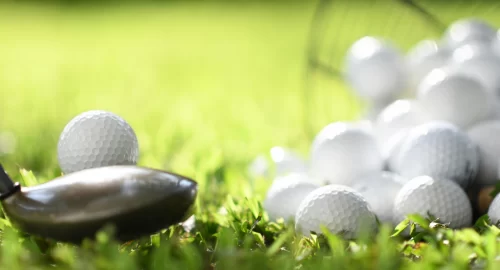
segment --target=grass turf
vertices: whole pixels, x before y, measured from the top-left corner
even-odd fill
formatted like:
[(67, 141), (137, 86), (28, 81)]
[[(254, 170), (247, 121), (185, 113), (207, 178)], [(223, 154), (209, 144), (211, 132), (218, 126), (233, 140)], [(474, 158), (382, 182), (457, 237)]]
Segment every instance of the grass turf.
[[(17, 139), (16, 151), (0, 158), (13, 178), (28, 185), (46, 181), (60, 174), (56, 157), (56, 147), (59, 134), (67, 121), (81, 112), (92, 109), (110, 110), (125, 118), (136, 131), (140, 145), (140, 165), (170, 170), (196, 179), (200, 185), (194, 230), (188, 232), (181, 226), (175, 226), (156, 235), (121, 245), (116, 243), (103, 231), (95, 243), (87, 242), (78, 247), (39, 239), (14, 230), (6, 219), (1, 219), (1, 236), (0, 269), (211, 269), (294, 269), (301, 267), (308, 269), (375, 268), (381, 269), (450, 267), (465, 268), (485, 262), (494, 267), (500, 245), (495, 241), (499, 230), (479, 222), (477, 228), (456, 232), (414, 217), (424, 229), (409, 240), (393, 235), (394, 228), (382, 226), (378, 235), (364, 237), (355, 242), (344, 241), (328, 233), (326, 237), (300, 238), (294, 235), (293, 226), (268, 220), (260, 205), (270, 182), (266, 179), (250, 179), (245, 168), (254, 157), (275, 145), (289, 146), (306, 155), (314, 132), (331, 121), (356, 118), (361, 106), (338, 80), (324, 79), (304, 94), (303, 87), (306, 40), (315, 3), (276, 4), (264, 3), (172, 3), (167, 4), (77, 9), (48, 6), (0, 4), (0, 130), (13, 132)], [(353, 27), (349, 33), (330, 31), (319, 54), (322, 59), (335, 59), (350, 41), (367, 27), (399, 38), (400, 47), (408, 48), (414, 40), (433, 31), (421, 23), (415, 23), (418, 35), (407, 38), (407, 28), (386, 27), (402, 22), (405, 15), (386, 18), (380, 15), (387, 5), (350, 8), (338, 2), (328, 29)], [(460, 16), (464, 9), (456, 8), (454, 12), (447, 9), (447, 20)], [(479, 14), (493, 14), (484, 6), (474, 10)], [(338, 40), (330, 44), (336, 53), (329, 53), (329, 41)]]

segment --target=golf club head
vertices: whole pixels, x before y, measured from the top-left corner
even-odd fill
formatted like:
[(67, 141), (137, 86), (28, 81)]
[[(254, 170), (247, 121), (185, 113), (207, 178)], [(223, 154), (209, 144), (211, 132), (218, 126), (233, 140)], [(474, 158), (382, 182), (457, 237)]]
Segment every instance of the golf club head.
[[(59, 177), (51, 181), (32, 187), (23, 187), (3, 198), (1, 203), (6, 214), (15, 225), (24, 232), (58, 241), (69, 242), (78, 244), (85, 238), (93, 239), (97, 231), (108, 225), (114, 226), (116, 240), (125, 241), (132, 240), (142, 236), (154, 233), (184, 220), (188, 215), (195, 201), (197, 193), (197, 182), (179, 175), (164, 171), (135, 166), (110, 166), (84, 170)], [(17, 185), (12, 185), (12, 190)]]

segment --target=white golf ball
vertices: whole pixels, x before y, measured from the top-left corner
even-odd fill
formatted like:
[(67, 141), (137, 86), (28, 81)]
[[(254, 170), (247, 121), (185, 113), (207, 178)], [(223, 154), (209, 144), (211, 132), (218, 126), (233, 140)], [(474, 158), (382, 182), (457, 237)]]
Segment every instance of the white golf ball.
[(472, 42), (491, 42), (495, 39), (496, 31), (491, 25), (484, 21), (476, 18), (465, 18), (454, 22), (451, 24), (445, 32), (443, 36), (443, 42), (450, 48), (456, 48), (464, 44)]
[(477, 147), (465, 133), (452, 124), (445, 122), (436, 121), (420, 125), (412, 129), (402, 143), (399, 153), (396, 171), (404, 177), (411, 178), (423, 175), (427, 175), (435, 178), (438, 180), (445, 179), (449, 179), (454, 181), (464, 188), (468, 187), (475, 178), (479, 164), (479, 160)]
[(311, 182), (308, 177), (302, 174), (295, 174), (293, 173), (285, 176), (277, 177), (273, 182), (267, 193), (263, 206), (271, 219), (275, 220), (281, 218), (285, 219), (287, 221), (293, 219), (300, 204), (305, 197), (319, 186)]
[(271, 148), (270, 153), (272, 159), (275, 165), (276, 175), (283, 175), (295, 172), (306, 173), (308, 169), (307, 163), (305, 159), (298, 154), (291, 150), (283, 147), (276, 146)]
[(384, 161), (380, 152), (373, 134), (364, 127), (359, 125), (353, 125), (343, 122), (337, 122), (328, 125), (321, 130), (314, 140), (311, 150), (310, 169), (311, 177), (321, 184), (342, 184), (349, 185), (353, 179), (363, 174), (382, 170), (384, 165)]
[(290, 149), (284, 147), (276, 146), (271, 148), (269, 152), (270, 160), (264, 155), (260, 155), (255, 158), (249, 166), (247, 171), (254, 177), (264, 177), (268, 178), (285, 175), (291, 173), (307, 173), (308, 169), (308, 165), (305, 159), (304, 160), (301, 156)]
[(62, 171), (67, 174), (73, 172), (91, 168), (116, 165), (135, 165), (137, 161), (139, 152), (137, 139), (133, 130), (125, 120), (111, 112), (95, 110), (85, 112), (72, 119), (65, 127), (60, 136), (57, 150), (59, 163)]
[(0, 156), (14, 153), (16, 148), (17, 141), (16, 137), (13, 132), (5, 131), (0, 131)]
[[(382, 150), (385, 148), (386, 144), (392, 144), (392, 137), (403, 130), (412, 128), (417, 125), (424, 123), (424, 112), (417, 100), (401, 99), (393, 102), (386, 107), (381, 112), (377, 117), (373, 125), (373, 129), (378, 143)], [(383, 156), (387, 159), (387, 154)]]
[(439, 219), (439, 223), (449, 223), (450, 228), (463, 228), (471, 225), (472, 221), (472, 207), (465, 191), (458, 185), (454, 182), (444, 178), (436, 179), (429, 176), (420, 176), (412, 179), (401, 188), (396, 197), (394, 203), (393, 215), (395, 224), (399, 223), (405, 219), (407, 215), (414, 214), (418, 214), (426, 218), (430, 218), (429, 214), (434, 217)]
[(399, 154), (402, 146), (405, 139), (408, 135), (411, 129), (403, 129), (394, 135), (383, 145), (382, 152), (385, 158), (385, 163), (386, 169), (393, 172), (397, 170), (398, 166), (399, 158)]
[(500, 142), (497, 137), (500, 132), (500, 121), (496, 120), (491, 120), (482, 122), (470, 128), (467, 132), (470, 139), (478, 146), (479, 154), (479, 164), (478, 173), (475, 182), (478, 186), (483, 186), (496, 184), (499, 180), (498, 175), (498, 164), (500, 160)]
[(500, 56), (496, 55), (489, 44), (479, 43), (470, 43), (456, 49), (453, 53), (452, 61), (449, 63), (454, 72), (461, 73), (476, 79), (487, 88), (485, 89), (497, 97), (500, 96), (500, 78), (498, 75), (500, 72)]
[(408, 51), (406, 57), (409, 67), (411, 79), (410, 79), (412, 91), (416, 91), (416, 89), (421, 80), (430, 72), (434, 69), (444, 67), (448, 63), (450, 56), (450, 52), (439, 45), (436, 41), (432, 40), (423, 40), (415, 45), (415, 46)]
[(369, 103), (364, 109), (361, 115), (361, 119), (364, 119), (365, 121), (374, 122), (380, 113), (389, 105), (393, 102), (394, 102), (394, 98), (387, 98), (389, 99), (380, 100), (376, 100)]
[(385, 171), (375, 173), (361, 177), (354, 182), (352, 188), (360, 193), (365, 199), (371, 207), (372, 210), (381, 222), (386, 223), (392, 223), (393, 221), (392, 211), (395, 198), (401, 188), (408, 180), (394, 173)]
[(500, 99), (498, 98), (492, 98), (489, 103), (490, 103), (489, 105), (491, 109), (490, 113), (486, 120), (500, 120)]
[(426, 76), (422, 82), (418, 85), (417, 99), (428, 117), (427, 121), (437, 120), (450, 122), (461, 128), (465, 128), (487, 118), (491, 111), (489, 101), (492, 97), (479, 81), (469, 76), (452, 72), (447, 69), (435, 69)]
[(309, 236), (312, 231), (317, 234), (321, 234), (321, 226), (325, 226), (331, 233), (338, 234), (342, 234), (345, 238), (350, 239), (355, 238), (361, 230), (376, 230), (376, 224), (375, 214), (371, 211), (370, 207), (362, 195), (347, 186), (337, 185), (328, 185), (319, 188), (311, 192), (304, 198), (297, 211), (295, 218), (296, 224), (295, 223), (296, 230), (304, 235)]
[(493, 52), (497, 54), (496, 55), (500, 57), (500, 30), (497, 30), (497, 34), (495, 39), (493, 40), (492, 45)]
[(500, 196), (497, 194), (491, 203), (488, 210), (487, 214), (490, 219), (491, 222), (496, 225), (496, 224), (500, 222)]
[(315, 149), (325, 141), (333, 136), (333, 134), (337, 134), (339, 130), (356, 129), (356, 130), (360, 129), (367, 133), (372, 134), (374, 130), (372, 121), (362, 120), (363, 121), (347, 122), (333, 122), (323, 127), (318, 133), (315, 137), (312, 143), (311, 147), (311, 151), (315, 151)]
[(357, 94), (361, 97), (371, 101), (382, 100), (393, 97), (404, 91), (407, 85), (407, 76), (406, 65), (403, 54), (391, 44), (384, 40), (374, 37), (367, 36), (360, 39), (354, 43), (348, 51), (346, 56), (345, 71), (346, 80)]

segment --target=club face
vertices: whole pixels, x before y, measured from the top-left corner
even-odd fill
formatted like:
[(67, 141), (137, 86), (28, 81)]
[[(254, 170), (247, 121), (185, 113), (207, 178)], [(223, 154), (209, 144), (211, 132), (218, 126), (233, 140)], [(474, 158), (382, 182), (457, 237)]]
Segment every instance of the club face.
[(171, 225), (181, 222), (191, 208), (197, 196), (197, 185), (195, 181), (173, 173), (134, 166), (113, 166), (87, 170), (60, 177), (39, 186), (26, 188), (2, 202), (5, 212), (16, 225), (26, 232), (56, 240), (78, 243), (85, 238), (93, 238), (98, 230), (107, 225), (111, 225), (115, 227), (116, 238), (125, 241), (156, 232)]

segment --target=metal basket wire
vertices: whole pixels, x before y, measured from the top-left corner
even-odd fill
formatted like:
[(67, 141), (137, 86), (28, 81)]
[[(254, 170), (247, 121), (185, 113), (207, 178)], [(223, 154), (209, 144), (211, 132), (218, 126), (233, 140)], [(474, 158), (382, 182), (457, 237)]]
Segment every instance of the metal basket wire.
[(359, 117), (361, 112), (366, 106), (363, 101), (357, 99), (343, 81), (342, 72), (344, 57), (348, 49), (355, 41), (364, 36), (377, 36), (388, 40), (404, 52), (423, 39), (434, 39), (439, 40), (448, 25), (459, 19), (472, 17), (485, 20), (496, 27), (500, 26), (500, 2), (481, 0), (472, 1), (420, 0), (359, 0), (355, 1), (319, 0), (310, 28), (306, 56), (307, 61), (304, 80), (304, 96), (306, 128), (311, 136), (327, 123), (340, 120), (351, 120)]

